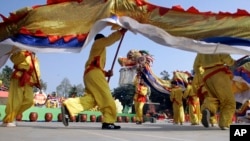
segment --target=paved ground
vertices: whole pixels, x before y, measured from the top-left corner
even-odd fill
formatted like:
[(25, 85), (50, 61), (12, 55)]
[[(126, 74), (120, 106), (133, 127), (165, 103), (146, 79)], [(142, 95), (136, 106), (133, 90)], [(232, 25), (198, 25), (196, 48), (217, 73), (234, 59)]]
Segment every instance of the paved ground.
[(196, 126), (191, 126), (190, 123), (186, 123), (183, 125), (174, 125), (165, 121), (158, 121), (154, 123), (147, 122), (141, 125), (137, 125), (134, 123), (116, 123), (117, 125), (121, 125), (122, 129), (118, 130), (101, 130), (101, 123), (97, 122), (70, 122), (70, 125), (68, 127), (64, 127), (62, 123), (58, 122), (17, 122), (18, 127), (0, 127), (0, 141), (81, 141), (85, 140), (90, 141), (229, 141), (229, 130), (221, 130), (217, 127), (204, 128), (204, 127), (200, 125)]

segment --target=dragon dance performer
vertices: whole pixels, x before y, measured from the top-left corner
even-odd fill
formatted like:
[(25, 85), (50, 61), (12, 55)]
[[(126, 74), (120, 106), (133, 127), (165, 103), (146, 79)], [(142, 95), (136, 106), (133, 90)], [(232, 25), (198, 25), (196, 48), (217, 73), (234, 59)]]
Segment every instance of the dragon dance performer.
[(74, 116), (83, 111), (91, 109), (97, 105), (102, 113), (104, 118), (102, 125), (102, 129), (120, 129), (121, 127), (114, 124), (117, 115), (116, 108), (114, 100), (110, 91), (109, 85), (105, 77), (109, 77), (113, 75), (112, 70), (104, 71), (106, 59), (106, 47), (111, 45), (117, 41), (124, 35), (127, 30), (125, 29), (121, 29), (114, 32), (106, 38), (103, 34), (98, 34), (95, 36), (95, 40), (92, 46), (89, 57), (85, 65), (84, 79), (85, 91), (83, 97), (69, 98), (64, 101), (61, 108), (63, 117), (63, 124), (68, 127), (69, 116)]
[(178, 124), (182, 125), (184, 121), (184, 113), (183, 100), (182, 102), (183, 96), (183, 91), (181, 87), (177, 85), (177, 81), (173, 80), (172, 82), (171, 80), (172, 88), (170, 94), (170, 99), (173, 104), (173, 120), (174, 124)]
[(55, 96), (53, 96), (53, 93), (52, 95), (48, 95), (47, 99), (45, 103), (46, 108), (58, 108), (59, 106), (59, 101), (57, 97)]
[(232, 89), (232, 74), (228, 67), (229, 66), (231, 66), (235, 64), (235, 62), (231, 56), (227, 54), (197, 54), (196, 59), (195, 57), (194, 65), (193, 67), (195, 72), (199, 72), (199, 69), (201, 65), (204, 69), (204, 73), (202, 77), (204, 82), (204, 85), (210, 95), (206, 97), (202, 105), (204, 108), (202, 111), (202, 123), (204, 127), (209, 127), (210, 114), (215, 115), (217, 110), (216, 108), (219, 107), (220, 109), (219, 127), (223, 130), (227, 130), (232, 122), (232, 118), (234, 114), (236, 107), (236, 103)]
[[(211, 94), (209, 94), (205, 86), (204, 85), (204, 81), (203, 83), (202, 77), (204, 73), (204, 69), (200, 66), (198, 70), (200, 72), (195, 72), (195, 74), (193, 80), (193, 84), (196, 92), (198, 96), (200, 101), (201, 107), (200, 111), (204, 110), (205, 109), (207, 104), (203, 104), (204, 102), (204, 98), (205, 100), (207, 96), (208, 97), (210, 98), (208, 98), (211, 105), (211, 102), (213, 102), (212, 106), (213, 104), (214, 106), (209, 109), (214, 112), (210, 112), (212, 113), (217, 113), (219, 106), (218, 108), (219, 104), (219, 103), (218, 99), (214, 98), (212, 98)], [(217, 125), (217, 118), (216, 114), (212, 115), (211, 113), (210, 117), (210, 121), (212, 128), (216, 123)], [(208, 101), (206, 99), (205, 103)]]
[(13, 62), (14, 66), (14, 70), (11, 76), (10, 86), (8, 98), (5, 111), (6, 115), (3, 119), (3, 126), (8, 127), (15, 127), (16, 125), (15, 120), (17, 115), (21, 114), (32, 106), (33, 106), (33, 86), (35, 86), (39, 88), (41, 88), (39, 83), (40, 77), (40, 68), (38, 59), (35, 55), (34, 52), (31, 52), (27, 50), (17, 50), (11, 55), (10, 60)]
[(194, 84), (192, 83), (193, 81), (193, 77), (191, 76), (189, 77), (188, 78), (188, 84), (186, 90), (184, 92), (183, 98), (186, 99), (187, 99), (189, 110), (188, 109), (189, 113), (189, 114), (191, 125), (199, 125), (201, 118), (200, 106), (200, 102), (199, 98), (196, 93)]
[(137, 74), (136, 78), (135, 79), (135, 93), (133, 98), (134, 102), (136, 117), (136, 124), (142, 124), (143, 120), (143, 109), (144, 105), (147, 100), (147, 95), (149, 90), (147, 85), (146, 85), (144, 81), (141, 77), (141, 76)]

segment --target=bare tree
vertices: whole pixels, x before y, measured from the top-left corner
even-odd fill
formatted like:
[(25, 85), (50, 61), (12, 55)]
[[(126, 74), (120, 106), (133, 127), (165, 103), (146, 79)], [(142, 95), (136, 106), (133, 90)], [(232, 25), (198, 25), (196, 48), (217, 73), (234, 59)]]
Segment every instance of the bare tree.
[(77, 91), (77, 95), (80, 96), (82, 96), (85, 89), (82, 84), (78, 84), (76, 87)]
[(59, 86), (56, 87), (57, 94), (61, 96), (68, 97), (70, 91), (72, 87), (72, 86), (68, 78), (64, 78)]

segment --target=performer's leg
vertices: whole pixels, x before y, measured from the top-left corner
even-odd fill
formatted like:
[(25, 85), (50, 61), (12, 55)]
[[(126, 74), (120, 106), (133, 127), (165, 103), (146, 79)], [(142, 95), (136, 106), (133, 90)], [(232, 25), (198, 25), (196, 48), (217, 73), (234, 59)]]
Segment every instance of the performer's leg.
[(18, 111), (19, 111), (19, 109), (23, 100), (23, 93), (22, 89), (20, 89), (19, 85), (18, 87), (19, 81), (16, 79), (12, 79), (10, 83), (10, 88), (7, 102), (5, 112), (6, 115), (5, 116), (3, 119), (3, 123), (10, 123), (14, 122)]
[[(202, 118), (202, 123), (205, 127), (209, 127), (209, 123), (210, 123), (213, 125), (215, 123), (211, 123), (211, 118), (212, 117), (215, 117), (218, 110), (218, 107), (219, 103), (218, 99), (211, 96), (212, 95), (207, 95), (204, 100), (202, 106), (201, 104)], [(208, 114), (210, 115), (208, 118)], [(213, 119), (215, 118), (212, 118)], [(212, 120), (213, 121), (215, 120)]]
[(139, 121), (139, 102), (136, 102), (135, 100), (134, 104), (135, 112), (136, 116), (135, 114), (136, 118), (136, 122)]
[(189, 104), (189, 114), (191, 125), (198, 125), (199, 121), (198, 122), (198, 117), (197, 113), (198, 113), (197, 109), (197, 105), (191, 104)]
[[(232, 122), (232, 118), (234, 114), (236, 106), (236, 102), (234, 96), (234, 95), (232, 92), (232, 84), (229, 76), (223, 72), (219, 72), (212, 77), (207, 80), (207, 83), (211, 93), (216, 96), (219, 100), (220, 104), (220, 112), (219, 125), (223, 130), (227, 128), (229, 128), (229, 126)], [(226, 88), (228, 89), (225, 89)]]
[(178, 109), (178, 105), (177, 104), (173, 104), (173, 120), (174, 124), (178, 124), (180, 122), (178, 121), (179, 117), (178, 118), (179, 114), (178, 111), (179, 113)]
[(33, 95), (33, 87), (29, 86), (30, 85), (25, 85), (24, 87), (23, 100), (21, 104), (20, 108), (17, 114), (21, 114), (32, 106), (33, 106), (33, 98), (34, 100)]
[(140, 123), (143, 122), (143, 112), (144, 102), (138, 102), (139, 106), (138, 104), (138, 118)]
[[(97, 70), (93, 70), (86, 75), (85, 74), (84, 83), (86, 88), (88, 88), (86, 91), (86, 93), (93, 95), (94, 99), (100, 110), (101, 111), (104, 118), (103, 122), (106, 123), (112, 123), (112, 124), (116, 122), (116, 118), (117, 114), (115, 102), (110, 90), (109, 85), (103, 74), (103, 72), (98, 69)], [(98, 78), (100, 79), (97, 79)]]
[(70, 116), (75, 116), (79, 113), (85, 110), (88, 110), (94, 107), (95, 105), (96, 107), (96, 103), (93, 96), (90, 94), (85, 93), (82, 97), (70, 98), (69, 98), (62, 103), (66, 106), (66, 107), (69, 112)]
[(179, 113), (178, 118), (178, 122), (180, 122), (181, 126), (183, 124), (185, 120), (185, 116), (184, 109), (183, 105), (179, 106), (178, 104), (178, 113)]

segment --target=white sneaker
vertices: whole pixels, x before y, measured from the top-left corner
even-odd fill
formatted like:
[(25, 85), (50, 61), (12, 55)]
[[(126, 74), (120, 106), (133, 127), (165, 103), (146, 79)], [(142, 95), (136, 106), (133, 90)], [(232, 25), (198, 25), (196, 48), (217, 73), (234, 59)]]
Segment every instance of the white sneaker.
[(15, 122), (12, 122), (8, 123), (2, 123), (2, 127), (16, 127), (16, 123)]

